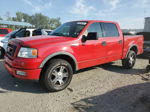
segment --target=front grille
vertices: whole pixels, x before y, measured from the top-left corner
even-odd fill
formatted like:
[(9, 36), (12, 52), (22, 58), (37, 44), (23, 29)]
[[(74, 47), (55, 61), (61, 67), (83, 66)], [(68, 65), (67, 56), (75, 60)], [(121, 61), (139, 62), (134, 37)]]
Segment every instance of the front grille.
[(14, 56), (17, 46), (10, 44), (8, 44), (7, 49), (7, 54), (12, 57)]

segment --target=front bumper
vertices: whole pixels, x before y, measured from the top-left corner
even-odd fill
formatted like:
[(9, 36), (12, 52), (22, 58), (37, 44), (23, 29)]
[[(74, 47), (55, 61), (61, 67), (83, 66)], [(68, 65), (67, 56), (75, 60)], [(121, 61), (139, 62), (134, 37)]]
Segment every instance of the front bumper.
[[(41, 69), (27, 70), (15, 68), (11, 67), (9, 64), (5, 63), (5, 67), (11, 75), (17, 78), (24, 79), (34, 80), (38, 80), (40, 76), (41, 70)], [(25, 73), (27, 74), (25, 76), (17, 75), (17, 71), (21, 71)]]
[[(26, 68), (22, 68), (14, 67), (15, 66), (11, 64), (14, 63), (14, 62), (9, 59), (10, 58), (5, 57), (5, 64), (4, 62), (5, 67), (11, 75), (17, 78), (24, 79), (34, 80), (38, 80), (40, 76), (41, 70), (40, 68), (31, 68), (33, 69), (29, 68), (31, 69)], [(21, 71), (22, 72), (26, 74), (24, 75), (19, 75), (18, 76), (17, 71)]]

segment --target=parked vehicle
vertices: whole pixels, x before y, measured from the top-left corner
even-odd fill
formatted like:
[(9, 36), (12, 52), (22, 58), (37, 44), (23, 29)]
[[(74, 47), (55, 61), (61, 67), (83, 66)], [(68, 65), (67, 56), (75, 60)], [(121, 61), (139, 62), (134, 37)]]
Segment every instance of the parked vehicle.
[(44, 29), (48, 34), (49, 36), (51, 34), (52, 30)]
[(47, 30), (49, 33), (49, 30), (43, 29), (32, 29), (26, 28), (22, 28), (6, 35), (5, 37), (1, 38), (0, 39), (0, 58), (3, 58), (4, 55), (8, 44), (8, 41), (11, 39), (17, 38), (21, 38), (35, 36), (44, 35), (48, 35)]
[(5, 53), (5, 51), (7, 47), (7, 45), (9, 38), (10, 38), (19, 30), (14, 30), (16, 31), (13, 31), (9, 33), (4, 37), (1, 37), (0, 40), (0, 59), (3, 58), (3, 57)]
[(14, 77), (24, 79), (35, 80), (39, 80), (40, 83), (50, 91), (59, 91), (64, 89), (68, 86), (72, 79), (72, 74), (76, 71), (85, 68), (102, 64), (118, 60), (122, 60), (122, 64), (124, 68), (131, 69), (134, 65), (136, 61), (136, 55), (143, 53), (143, 36), (123, 36), (122, 32), (119, 26), (116, 22), (102, 21), (90, 20), (92, 21), (78, 21), (68, 22), (62, 25), (52, 32), (50, 36), (40, 36), (36, 38), (20, 38), (12, 40), (9, 42), (5, 59), (5, 67)]
[(145, 48), (144, 50), (144, 54), (149, 60), (149, 65), (147, 65), (146, 70), (147, 73), (150, 72), (150, 46), (149, 48)]
[(147, 49), (150, 49), (150, 32), (140, 32), (136, 34), (139, 35), (143, 35), (144, 37), (144, 45), (143, 47), (144, 51), (144, 55), (146, 53), (147, 55)]
[(8, 28), (0, 28), (0, 38), (3, 37), (12, 31), (12, 29)]

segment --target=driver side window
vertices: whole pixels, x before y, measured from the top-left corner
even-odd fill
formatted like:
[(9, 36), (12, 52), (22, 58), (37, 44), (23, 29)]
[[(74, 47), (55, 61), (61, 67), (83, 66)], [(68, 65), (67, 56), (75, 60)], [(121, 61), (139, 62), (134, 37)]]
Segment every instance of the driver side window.
[(102, 37), (102, 30), (100, 24), (101, 23), (94, 23), (92, 24), (91, 24), (85, 32), (84, 35), (87, 36), (89, 32), (96, 32), (98, 37), (98, 38)]

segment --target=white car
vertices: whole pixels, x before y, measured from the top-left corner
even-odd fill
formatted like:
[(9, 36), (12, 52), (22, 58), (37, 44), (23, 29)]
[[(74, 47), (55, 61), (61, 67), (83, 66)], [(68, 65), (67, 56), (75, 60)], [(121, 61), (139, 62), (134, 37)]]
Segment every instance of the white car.
[(9, 33), (4, 37), (0, 37), (0, 59), (4, 56), (5, 50), (6, 50), (8, 41), (11, 37), (11, 36), (15, 34), (18, 30), (14, 30), (16, 31), (13, 31)]
[(48, 35), (50, 31), (51, 31), (53, 30), (39, 29), (32, 29), (26, 28), (22, 28), (18, 30), (16, 30), (8, 34), (4, 37), (0, 37), (0, 58), (3, 58), (6, 50), (7, 48), (8, 42), (10, 39), (19, 38), (29, 37), (33, 36), (44, 35)]

